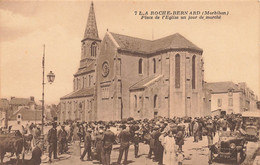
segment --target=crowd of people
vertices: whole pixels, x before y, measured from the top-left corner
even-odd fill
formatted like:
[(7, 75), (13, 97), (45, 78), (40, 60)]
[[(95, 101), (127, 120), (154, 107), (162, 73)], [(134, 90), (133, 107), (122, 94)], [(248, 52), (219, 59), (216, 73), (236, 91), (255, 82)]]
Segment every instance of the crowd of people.
[[(165, 164), (182, 164), (185, 157), (185, 155), (182, 148), (185, 142), (185, 138), (192, 136), (194, 137), (194, 144), (203, 139), (203, 135), (207, 137), (209, 148), (213, 143), (213, 137), (220, 131), (225, 131), (228, 129), (231, 131), (238, 130), (241, 126), (241, 117), (240, 116), (233, 114), (225, 116), (212, 118), (213, 117), (183, 118), (174, 117), (173, 119), (158, 117), (150, 120), (146, 119), (142, 120), (135, 120), (132, 118), (120, 121), (113, 121), (107, 122), (101, 121), (79, 122), (66, 122), (64, 123), (68, 129), (65, 130), (63, 124), (57, 134), (51, 130), (56, 128), (56, 123), (54, 123), (53, 127), (48, 133), (49, 148), (55, 148), (58, 143), (59, 153), (65, 153), (68, 149), (68, 143), (70, 143), (77, 140), (84, 143), (84, 150), (79, 159), (83, 161), (85, 156), (87, 155), (87, 161), (98, 160), (101, 164), (108, 165), (110, 164), (110, 157), (112, 150), (114, 144), (120, 144), (117, 162), (120, 165), (124, 154), (123, 164), (127, 164), (129, 147), (132, 143), (134, 146), (134, 153), (135, 158), (138, 158), (139, 147), (139, 143), (144, 143), (150, 146), (147, 158), (152, 159), (160, 165)], [(57, 150), (53, 149), (55, 159), (57, 156)], [(49, 139), (54, 139), (57, 143), (56, 145)], [(52, 153), (52, 149), (48, 150)]]
[[(183, 145), (185, 145), (185, 138), (192, 136), (194, 137), (194, 144), (203, 139), (203, 136), (207, 136), (209, 148), (213, 143), (213, 137), (220, 131), (229, 129), (231, 131), (238, 130), (241, 126), (241, 117), (233, 114), (227, 116), (213, 117), (204, 117), (190, 118), (192, 117), (181, 118), (175, 117), (171, 119), (169, 118), (158, 117), (153, 119), (135, 120), (132, 118), (124, 119), (121, 121), (112, 121), (108, 122), (102, 121), (76, 122), (66, 122), (62, 124), (55, 122), (52, 123), (52, 128), (47, 131), (46, 138), (48, 145), (49, 161), (52, 162), (52, 154), (54, 159), (58, 159), (58, 154), (62, 154), (68, 152), (68, 146), (77, 141), (84, 144), (84, 150), (80, 157), (80, 160), (84, 161), (84, 158), (87, 154), (87, 161), (97, 160), (104, 165), (110, 165), (110, 158), (113, 147), (113, 145), (120, 144), (117, 162), (120, 165), (124, 154), (123, 164), (128, 164), (129, 145), (134, 144), (134, 153), (135, 158), (139, 158), (139, 143), (143, 143), (149, 145), (149, 151), (147, 154), (147, 159), (152, 159), (160, 165), (164, 164), (168, 165), (173, 164), (181, 164), (185, 158), (185, 154), (183, 151)], [(36, 164), (40, 164), (39, 158), (42, 153), (39, 152), (40, 145), (39, 140), (41, 133), (39, 126), (32, 124), (27, 126), (28, 130), (33, 136), (33, 143), (36, 155), (32, 155), (32, 159), (38, 160)]]

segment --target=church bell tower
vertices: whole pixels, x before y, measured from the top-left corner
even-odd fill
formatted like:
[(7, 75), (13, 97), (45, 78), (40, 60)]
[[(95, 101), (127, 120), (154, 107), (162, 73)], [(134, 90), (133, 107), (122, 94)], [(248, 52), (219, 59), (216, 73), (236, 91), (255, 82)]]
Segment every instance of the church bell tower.
[(100, 46), (101, 41), (99, 37), (97, 27), (94, 9), (94, 5), (92, 1), (91, 3), (88, 18), (85, 30), (84, 36), (81, 42), (81, 53), (80, 68), (84, 68), (89, 66), (90, 64), (96, 60), (99, 49), (99, 44)]

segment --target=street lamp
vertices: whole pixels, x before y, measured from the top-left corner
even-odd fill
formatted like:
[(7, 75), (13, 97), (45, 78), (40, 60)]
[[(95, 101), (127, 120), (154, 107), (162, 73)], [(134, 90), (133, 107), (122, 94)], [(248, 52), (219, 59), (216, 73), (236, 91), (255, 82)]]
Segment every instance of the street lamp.
[(51, 70), (50, 73), (47, 75), (48, 81), (51, 85), (52, 83), (53, 81), (54, 83), (55, 77), (55, 76), (53, 72)]
[[(42, 82), (42, 136), (44, 142), (44, 108), (45, 110), (44, 103), (44, 90), (45, 80), (44, 82), (45, 78), (45, 45), (43, 45), (43, 56), (42, 63), (43, 73), (42, 71), (43, 76), (42, 79), (43, 77)], [(53, 72), (51, 70), (50, 72), (47, 76), (47, 79), (50, 84), (52, 84), (54, 82), (55, 76)]]

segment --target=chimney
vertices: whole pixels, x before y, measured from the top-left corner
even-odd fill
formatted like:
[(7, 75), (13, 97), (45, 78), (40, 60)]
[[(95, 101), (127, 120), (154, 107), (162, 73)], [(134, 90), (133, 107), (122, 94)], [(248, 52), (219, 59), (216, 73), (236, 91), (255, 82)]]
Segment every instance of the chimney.
[(33, 96), (30, 96), (30, 101), (34, 101), (33, 102), (35, 101)]

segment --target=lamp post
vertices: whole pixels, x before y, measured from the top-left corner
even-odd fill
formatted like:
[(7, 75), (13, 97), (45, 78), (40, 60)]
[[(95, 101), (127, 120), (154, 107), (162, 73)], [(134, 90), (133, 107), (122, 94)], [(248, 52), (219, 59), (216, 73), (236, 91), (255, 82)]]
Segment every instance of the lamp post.
[[(44, 93), (45, 77), (45, 45), (43, 45), (43, 53), (42, 66), (43, 70), (42, 75), (43, 75), (42, 79), (43, 77), (42, 82), (42, 137), (44, 141), (44, 108), (45, 110), (44, 103)], [(55, 76), (53, 72), (51, 70), (50, 72), (47, 76), (47, 79), (50, 84), (54, 82)]]

